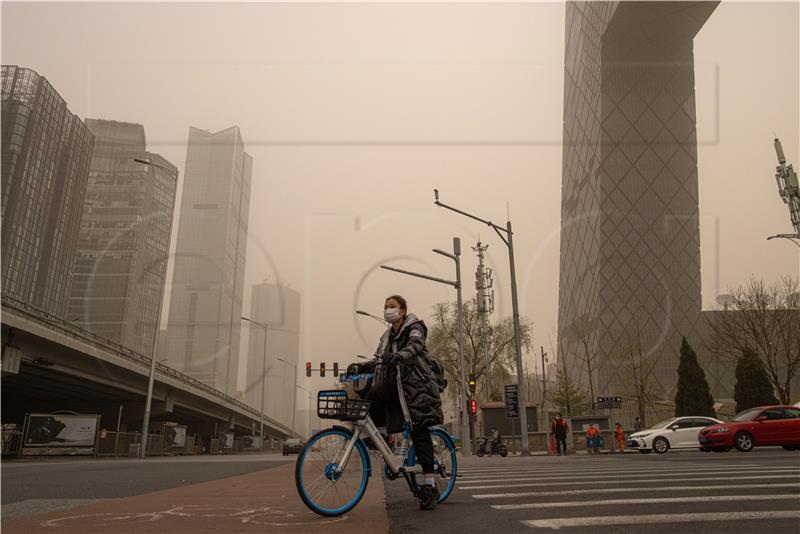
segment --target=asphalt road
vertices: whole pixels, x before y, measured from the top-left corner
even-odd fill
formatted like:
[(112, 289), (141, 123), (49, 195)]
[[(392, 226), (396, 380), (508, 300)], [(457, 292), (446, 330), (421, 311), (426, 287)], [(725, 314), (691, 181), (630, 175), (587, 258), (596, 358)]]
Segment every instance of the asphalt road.
[(718, 454), (695, 451), (671, 452), (664, 455), (617, 455), (550, 457), (471, 458), (462, 461), (456, 490), (447, 502), (431, 512), (420, 512), (403, 481), (385, 482), (391, 530), (395, 533), (417, 532), (496, 533), (551, 531), (587, 533), (703, 533), (758, 532), (798, 534), (800, 517), (800, 453), (765, 447), (749, 453), (730, 452)]
[(127, 497), (172, 488), (185, 486), (249, 473), (295, 462), (295, 456), (285, 457), (279, 454), (260, 454), (256, 455), (236, 455), (150, 458), (145, 460), (129, 459), (84, 459), (4, 460), (0, 469), (2, 486), (2, 515), (3, 519), (24, 517), (57, 510), (62, 510), (103, 500)]

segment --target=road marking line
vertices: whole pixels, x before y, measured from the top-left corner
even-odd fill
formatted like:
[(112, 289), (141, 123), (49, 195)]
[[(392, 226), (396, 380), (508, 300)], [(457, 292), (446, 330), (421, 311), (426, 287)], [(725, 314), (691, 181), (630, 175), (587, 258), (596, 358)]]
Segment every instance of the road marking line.
[(800, 488), (800, 484), (796, 483), (783, 483), (781, 484), (746, 484), (732, 485), (728, 484), (722, 485), (690, 486), (671, 486), (655, 488), (615, 488), (566, 490), (537, 492), (507, 493), (491, 494), (483, 494), (471, 495), (476, 499), (490, 499), (532, 497), (547, 497), (552, 496), (575, 495), (610, 493), (627, 493), (644, 492), (693, 491), (718, 490), (723, 489), (728, 490), (759, 489), (796, 488)]
[[(672, 479), (668, 482), (691, 481), (726, 481), (747, 480), (770, 479), (786, 479), (797, 478), (799, 475), (781, 475), (773, 474), (771, 475), (757, 475), (737, 477), (704, 477), (700, 476)], [(472, 486), (464, 486), (458, 488), (461, 490), (479, 490), (509, 488), (541, 487), (564, 486), (568, 486), (580, 484), (580, 482), (546, 482), (542, 483), (531, 483), (515, 484)], [(621, 484), (625, 482), (625, 477), (620, 478), (622, 479), (612, 480), (591, 481), (592, 485), (602, 485)], [(654, 481), (641, 480), (630, 482), (643, 484), (650, 483), (657, 483), (661, 481)], [(645, 489), (647, 486), (636, 488), (639, 490)]]
[[(623, 479), (628, 480), (635, 478), (671, 478), (689, 475), (700, 475), (707, 474), (711, 475), (720, 474), (730, 474), (734, 475), (740, 473), (746, 474), (753, 473), (785, 473), (787, 469), (773, 468), (768, 469), (740, 469), (722, 473), (719, 469), (699, 469), (677, 473), (644, 473), (628, 474), (622, 473), (601, 475), (592, 477), (587, 480), (587, 476), (573, 476), (565, 477), (559, 476), (557, 480), (573, 480), (588, 481), (594, 483), (603, 480)], [(476, 480), (467, 478), (463, 480), (458, 481), (459, 486), (463, 486), (466, 484), (477, 484), (494, 481), (501, 482), (524, 482), (530, 480), (542, 480), (544, 473), (538, 476), (511, 478), (507, 478), (497, 481), (497, 477), (487, 480)], [(800, 476), (800, 470), (798, 472), (788, 476)]]
[(668, 503), (684, 503), (688, 502), (697, 503), (740, 501), (794, 500), (800, 500), (800, 494), (765, 495), (713, 495), (653, 498), (625, 499), (615, 499), (591, 501), (578, 501), (543, 503), (534, 503), (499, 505), (492, 505), (491, 508), (498, 510), (510, 510), (540, 508), (560, 508), (613, 505), (651, 504)]
[[(607, 470), (613, 467), (620, 468), (618, 464), (588, 466), (584, 464), (579, 465), (571, 463), (569, 464), (556, 466), (550, 465), (545, 465), (539, 466), (531, 464), (527, 464), (516, 467), (512, 465), (505, 465), (494, 468), (487, 467), (475, 468), (461, 466), (460, 471), (471, 473), (488, 473), (522, 471), (538, 470), (545, 471), (562, 472), (566, 470), (573, 470), (582, 472), (587, 471), (598, 471)], [(665, 464), (646, 465), (636, 464), (630, 467), (630, 470), (655, 469), (653, 468), (667, 469), (676, 468), (674, 464), (667, 465)], [(700, 462), (696, 463), (681, 463), (678, 468), (688, 468), (709, 467), (710, 462)], [(736, 465), (740, 467), (767, 467), (763, 465), (754, 463)], [(720, 467), (727, 466), (723, 463)], [(786, 466), (790, 466), (794, 464), (786, 464)]]
[(777, 511), (749, 512), (717, 512), (686, 514), (660, 514), (617, 516), (604, 516), (548, 519), (540, 520), (526, 520), (521, 522), (530, 528), (542, 528), (559, 529), (565, 527), (580, 527), (585, 526), (592, 527), (608, 525), (626, 525), (664, 523), (680, 523), (718, 521), (735, 521), (763, 519), (767, 520), (780, 519), (795, 519), (800, 518), (800, 513), (796, 510), (779, 510)]
[[(678, 469), (662, 470), (624, 471), (617, 469), (592, 472), (584, 472), (578, 477), (558, 477), (561, 478), (578, 478), (585, 479), (587, 474), (601, 478), (608, 476), (624, 474), (640, 477), (649, 474), (682, 474), (705, 473), (735, 472), (733, 473), (756, 471), (756, 472), (769, 471), (786, 471), (786, 468), (772, 468), (750, 467), (751, 468), (731, 466), (731, 467), (720, 468), (714, 469), (710, 468), (698, 469)], [(513, 481), (534, 480), (551, 473), (534, 472), (529, 473), (508, 473), (507, 476), (520, 475), (540, 475), (539, 477), (507, 478), (502, 479), (505, 481)], [(464, 479), (461, 483), (472, 481), (480, 481), (486, 479), (496, 479), (507, 474), (501, 473), (502, 474), (474, 476), (465, 474)], [(800, 473), (800, 469), (796, 470)]]

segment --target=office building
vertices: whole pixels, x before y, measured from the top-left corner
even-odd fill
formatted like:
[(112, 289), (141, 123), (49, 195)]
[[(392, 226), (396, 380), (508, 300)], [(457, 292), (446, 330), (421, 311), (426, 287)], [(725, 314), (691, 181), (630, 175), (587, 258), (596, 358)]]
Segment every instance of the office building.
[(2, 66), (2, 125), (0, 129), (0, 142), (2, 149), (2, 294), (63, 318), (66, 309), (70, 270), (75, 252), (94, 140), (92, 133), (80, 119), (69, 111), (64, 100), (46, 79), (32, 70), (14, 66)]
[(214, 133), (190, 127), (186, 165), (182, 193), (170, 303), (166, 353), (167, 364), (229, 395), (234, 395), (237, 390), (241, 325), (243, 280), (245, 264), (252, 159), (244, 150), (244, 142), (237, 126)]

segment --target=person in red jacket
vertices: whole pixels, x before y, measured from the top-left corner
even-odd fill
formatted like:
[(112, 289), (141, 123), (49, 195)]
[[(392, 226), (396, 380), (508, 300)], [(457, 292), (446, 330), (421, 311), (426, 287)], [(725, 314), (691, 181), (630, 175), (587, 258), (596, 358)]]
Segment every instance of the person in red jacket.
[(553, 421), (551, 430), (556, 444), (557, 451), (559, 456), (562, 454), (562, 447), (565, 456), (567, 453), (566, 438), (569, 431), (566, 421), (562, 417), (560, 412)]

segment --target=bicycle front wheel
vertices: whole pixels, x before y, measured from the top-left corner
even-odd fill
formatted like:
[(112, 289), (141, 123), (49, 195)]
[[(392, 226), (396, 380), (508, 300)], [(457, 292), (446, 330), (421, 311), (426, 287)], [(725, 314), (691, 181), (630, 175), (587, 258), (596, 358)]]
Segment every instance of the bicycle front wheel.
[(308, 508), (318, 514), (325, 516), (336, 516), (346, 513), (358, 504), (366, 490), (369, 474), (369, 465), (368, 453), (363, 443), (359, 440), (351, 453), (348, 461), (341, 472), (337, 472), (343, 452), (352, 437), (352, 433), (345, 429), (334, 428), (321, 431), (311, 437), (298, 457), (296, 465), (295, 480), (299, 495)]
[[(433, 427), (430, 431), (433, 444), (434, 454), (434, 471), (436, 486), (440, 493), (436, 503), (442, 503), (450, 496), (455, 486), (457, 474), (457, 463), (456, 446), (450, 435), (444, 429), (437, 427)], [(413, 446), (408, 458), (412, 460), (411, 464), (416, 463), (416, 454)], [(414, 485), (418, 483), (417, 475), (411, 475)]]

